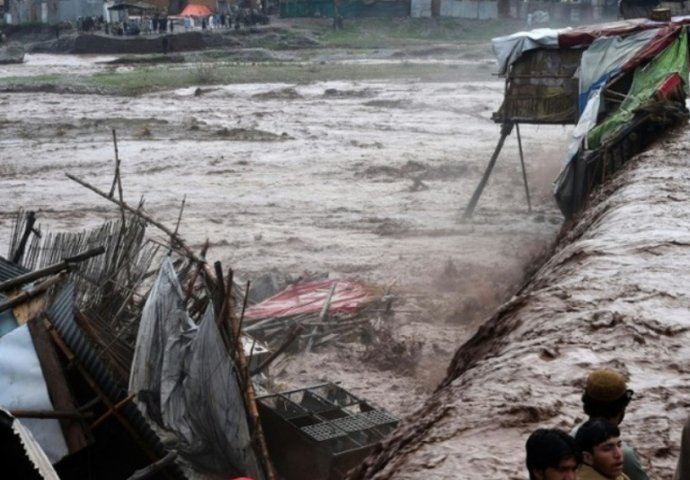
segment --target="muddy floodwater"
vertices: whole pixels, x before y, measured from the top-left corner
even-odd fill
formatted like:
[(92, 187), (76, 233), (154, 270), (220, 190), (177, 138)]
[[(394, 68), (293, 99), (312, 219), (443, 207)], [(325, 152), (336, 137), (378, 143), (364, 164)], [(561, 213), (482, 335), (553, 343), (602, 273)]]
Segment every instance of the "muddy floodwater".
[[(283, 359), (272, 369), (279, 382), (292, 388), (331, 380), (401, 416), (421, 402), (440, 380), (454, 351), (496, 306), (508, 299), (558, 232), (562, 219), (550, 192), (560, 166), (571, 127), (521, 126), (521, 131), (533, 208), (528, 213), (515, 135), (510, 136), (471, 223), (458, 221), (496, 145), (501, 127), (490, 120), (500, 103), (504, 87), (491, 58), (477, 58), (449, 65), (448, 81), (427, 83), (415, 78), (297, 84), (263, 83), (202, 86), (129, 97), (48, 93), (0, 93), (0, 247), (6, 256), (15, 212), (20, 208), (36, 210), (43, 229), (74, 231), (92, 227), (118, 215), (117, 207), (64, 176), (68, 172), (108, 192), (112, 183), (115, 154), (111, 129), (116, 129), (125, 201), (135, 206), (144, 197), (146, 212), (173, 229), (184, 197), (186, 201), (179, 233), (198, 251), (208, 238), (211, 246), (207, 258), (233, 267), (241, 280), (272, 270), (298, 277), (302, 272), (329, 272), (332, 278), (354, 278), (389, 289), (398, 296), (392, 330), (397, 339), (421, 344), (421, 355), (414, 369), (386, 369), (362, 361), (362, 345), (338, 343), (321, 350)], [(110, 58), (42, 55), (28, 55), (26, 64), (3, 68), (2, 75), (45, 75), (115, 68), (99, 63)], [(348, 62), (346, 54), (319, 63)], [(162, 234), (151, 227), (149, 232), (164, 241)], [(433, 64), (433, 56), (417, 60)]]

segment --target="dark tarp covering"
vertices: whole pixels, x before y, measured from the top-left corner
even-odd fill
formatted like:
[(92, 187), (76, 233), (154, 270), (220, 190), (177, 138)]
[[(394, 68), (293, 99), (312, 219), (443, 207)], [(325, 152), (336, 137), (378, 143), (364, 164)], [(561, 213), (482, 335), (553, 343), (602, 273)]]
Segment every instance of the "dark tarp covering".
[(261, 480), (251, 442), (238, 376), (234, 363), (226, 351), (211, 308), (206, 311), (199, 326), (195, 325), (186, 312), (183, 293), (171, 261), (168, 257), (164, 262), (144, 308), (137, 338), (130, 379), (129, 388), (137, 397), (147, 415), (164, 429), (174, 432), (178, 436), (180, 453), (197, 467), (209, 471), (235, 476), (248, 476)]

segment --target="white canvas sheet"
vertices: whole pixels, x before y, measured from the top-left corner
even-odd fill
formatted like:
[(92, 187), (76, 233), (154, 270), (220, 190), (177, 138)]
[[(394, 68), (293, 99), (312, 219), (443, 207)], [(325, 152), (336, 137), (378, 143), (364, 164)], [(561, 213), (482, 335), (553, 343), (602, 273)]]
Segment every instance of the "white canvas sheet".
[[(0, 338), (0, 406), (9, 411), (16, 409), (39, 410), (53, 410), (37, 355), (27, 326), (23, 325), (8, 333)], [(69, 453), (58, 421), (51, 419), (32, 419), (24, 418), (19, 420), (23, 426), (29, 429), (52, 463), (56, 462)]]
[(561, 29), (542, 28), (529, 31), (518, 32), (507, 36), (499, 37), (492, 39), (492, 46), (498, 62), (498, 74), (505, 74), (509, 66), (526, 51), (539, 48), (548, 47), (556, 48), (558, 45), (558, 37), (560, 33), (569, 29)]

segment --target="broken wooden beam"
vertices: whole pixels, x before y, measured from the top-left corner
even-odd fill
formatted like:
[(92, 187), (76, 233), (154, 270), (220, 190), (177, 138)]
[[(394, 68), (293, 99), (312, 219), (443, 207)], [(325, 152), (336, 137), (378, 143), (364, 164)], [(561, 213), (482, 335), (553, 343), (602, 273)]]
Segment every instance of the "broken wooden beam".
[(64, 278), (65, 272), (62, 272), (51, 277), (40, 283), (31, 289), (26, 291), (23, 291), (17, 295), (8, 299), (0, 304), (0, 312), (10, 309), (17, 305), (19, 305), (37, 296), (46, 290), (60, 282)]
[(88, 259), (101, 254), (105, 253), (105, 248), (101, 246), (71, 257), (65, 258), (62, 262), (15, 277), (4, 282), (0, 283), (0, 292), (4, 292), (49, 275), (68, 269), (71, 265), (82, 262)]
[(84, 420), (94, 415), (89, 412), (82, 412), (75, 410), (63, 411), (65, 410), (39, 410), (19, 409), (10, 410), (10, 414), (16, 418), (26, 418), (49, 419), (63, 419)]

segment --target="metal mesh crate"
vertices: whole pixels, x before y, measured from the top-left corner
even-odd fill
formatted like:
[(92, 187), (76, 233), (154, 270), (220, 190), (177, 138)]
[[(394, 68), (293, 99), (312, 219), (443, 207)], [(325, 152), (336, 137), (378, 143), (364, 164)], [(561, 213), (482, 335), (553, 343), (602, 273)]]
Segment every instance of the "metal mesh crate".
[(281, 476), (287, 480), (309, 478), (313, 480), (339, 480), (345, 477), (346, 472), (360, 462), (376, 444), (397, 426), (397, 418), (356, 397), (335, 384), (330, 383), (257, 398), (263, 427), (272, 459)]

